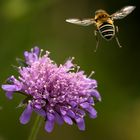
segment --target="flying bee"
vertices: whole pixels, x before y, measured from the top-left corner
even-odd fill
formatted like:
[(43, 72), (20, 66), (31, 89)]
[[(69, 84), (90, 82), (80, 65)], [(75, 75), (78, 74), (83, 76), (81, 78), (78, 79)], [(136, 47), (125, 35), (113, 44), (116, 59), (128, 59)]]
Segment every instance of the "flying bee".
[(121, 47), (120, 43), (119, 42), (118, 38), (116, 34), (117, 31), (118, 33), (118, 27), (114, 25), (114, 20), (121, 19), (125, 17), (132, 12), (135, 8), (135, 6), (126, 6), (124, 7), (120, 10), (116, 12), (111, 15), (110, 15), (104, 10), (100, 9), (95, 12), (95, 17), (93, 18), (82, 19), (74, 18), (70, 19), (66, 19), (66, 23), (67, 22), (75, 24), (84, 26), (88, 26), (92, 24), (94, 24), (96, 27), (96, 31), (95, 29), (94, 34), (96, 38), (96, 47), (95, 52), (97, 49), (99, 44), (99, 40), (98, 33), (106, 40), (108, 41), (112, 39), (114, 36), (119, 47)]

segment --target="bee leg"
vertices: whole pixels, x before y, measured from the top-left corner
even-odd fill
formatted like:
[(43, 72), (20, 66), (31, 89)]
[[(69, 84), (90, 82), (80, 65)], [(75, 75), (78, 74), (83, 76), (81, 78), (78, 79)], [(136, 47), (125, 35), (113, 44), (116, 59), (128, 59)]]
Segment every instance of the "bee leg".
[[(116, 34), (115, 37), (117, 43), (120, 48), (122, 47)], [(116, 26), (116, 31), (118, 34), (119, 31), (118, 26)]]
[(116, 27), (116, 31), (118, 34), (119, 30), (118, 26), (116, 26)]
[(99, 44), (99, 38), (97, 32), (99, 31), (95, 30), (94, 29), (94, 33), (96, 41), (96, 49), (93, 51), (96, 52), (97, 51)]
[(117, 36), (115, 36), (116, 41), (119, 47), (121, 48), (122, 47)]

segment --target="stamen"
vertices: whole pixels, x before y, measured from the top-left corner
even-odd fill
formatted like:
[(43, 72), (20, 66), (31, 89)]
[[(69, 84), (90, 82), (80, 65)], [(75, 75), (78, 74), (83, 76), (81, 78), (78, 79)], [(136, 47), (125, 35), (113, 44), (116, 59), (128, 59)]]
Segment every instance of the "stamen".
[(92, 78), (90, 77), (96, 72), (92, 71), (88, 77), (88, 78)]
[(39, 59), (41, 57), (43, 50), (43, 49), (40, 50)]

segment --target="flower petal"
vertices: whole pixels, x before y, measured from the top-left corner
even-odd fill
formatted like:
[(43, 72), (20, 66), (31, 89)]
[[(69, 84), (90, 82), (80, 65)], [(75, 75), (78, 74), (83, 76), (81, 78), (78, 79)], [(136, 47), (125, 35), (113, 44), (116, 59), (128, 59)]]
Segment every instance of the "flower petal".
[(52, 131), (54, 127), (54, 120), (48, 120), (45, 125), (45, 130), (48, 132), (52, 132)]
[(46, 116), (46, 114), (44, 110), (42, 109), (35, 109), (34, 107), (34, 111), (40, 115), (44, 117)]
[(78, 125), (79, 130), (85, 130), (85, 126), (84, 119), (79, 117), (79, 118), (76, 119), (77, 127)]
[(32, 112), (33, 111), (29, 103), (27, 106), (27, 107), (23, 112), (20, 117), (20, 123), (25, 124), (29, 122)]
[(85, 109), (89, 112), (89, 116), (92, 118), (96, 118), (97, 116), (97, 111), (91, 106), (88, 108)]
[(55, 117), (54, 116), (52, 113), (47, 113), (47, 118), (48, 120), (53, 121)]
[(85, 103), (81, 103), (80, 106), (83, 108), (88, 108), (90, 104), (87, 102), (83, 102)]
[(93, 91), (92, 89), (91, 95), (95, 97), (97, 97), (95, 98), (99, 101), (101, 101), (101, 97), (98, 91), (94, 89)]
[(77, 103), (74, 101), (70, 101), (70, 103), (69, 103), (73, 108), (77, 106)]
[(55, 113), (55, 121), (60, 125), (62, 125), (64, 122), (61, 116), (56, 112)]
[(66, 115), (67, 112), (66, 112), (61, 106), (60, 111), (62, 115)]
[(12, 91), (7, 91), (6, 93), (6, 97), (11, 100), (13, 97), (14, 92)]
[(34, 53), (38, 56), (40, 52), (39, 46), (38, 48), (37, 46), (33, 48), (33, 53)]
[(77, 109), (76, 112), (77, 115), (83, 117), (86, 115), (85, 110), (79, 109)]
[(68, 124), (71, 125), (73, 124), (73, 122), (71, 118), (65, 115), (66, 116), (63, 116), (64, 121)]
[(7, 78), (6, 83), (11, 84), (13, 84), (15, 80), (15, 77), (13, 76), (11, 76)]
[(6, 91), (19, 91), (21, 88), (19, 86), (15, 85), (2, 85), (2, 89)]
[(71, 117), (71, 118), (75, 118), (75, 114), (72, 110), (68, 110), (67, 115)]
[(70, 59), (68, 59), (64, 65), (67, 69), (69, 69), (75, 65), (72, 63), (73, 58)]
[(38, 60), (38, 56), (40, 52), (40, 49), (37, 47), (33, 47), (35, 48), (31, 49), (31, 52), (25, 51), (24, 54), (25, 59), (27, 64), (29, 64), (29, 65), (33, 63), (31, 62), (34, 62)]

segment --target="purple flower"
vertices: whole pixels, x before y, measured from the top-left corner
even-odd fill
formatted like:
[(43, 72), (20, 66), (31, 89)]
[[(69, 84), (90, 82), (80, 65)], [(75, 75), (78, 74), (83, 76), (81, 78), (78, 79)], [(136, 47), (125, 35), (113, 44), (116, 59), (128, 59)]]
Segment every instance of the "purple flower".
[(84, 118), (87, 113), (92, 118), (96, 118), (97, 113), (94, 107), (95, 105), (94, 100), (101, 101), (100, 95), (96, 89), (97, 88), (97, 84), (96, 80), (90, 78), (85, 75), (83, 71), (79, 71), (78, 67), (72, 63), (73, 58), (67, 60), (65, 64), (59, 66), (55, 63), (49, 58), (49, 52), (46, 51), (45, 55), (41, 56), (41, 52), (39, 48), (35, 47), (29, 52), (26, 51), (24, 54), (26, 66), (18, 67), (19, 76), (17, 79), (13, 76), (9, 77), (6, 84), (2, 85), (2, 89), (6, 91), (6, 96), (11, 100), (14, 93), (20, 93), (25, 95), (26, 97), (23, 102), (26, 106), (26, 108), (23, 112), (20, 117), (20, 121), (23, 125), (29, 122), (32, 112), (34, 111), (45, 118), (46, 121), (45, 128), (46, 131), (51, 132), (53, 129), (55, 122), (59, 124), (63, 124), (64, 122), (71, 125), (75, 122), (80, 130), (85, 130)]

